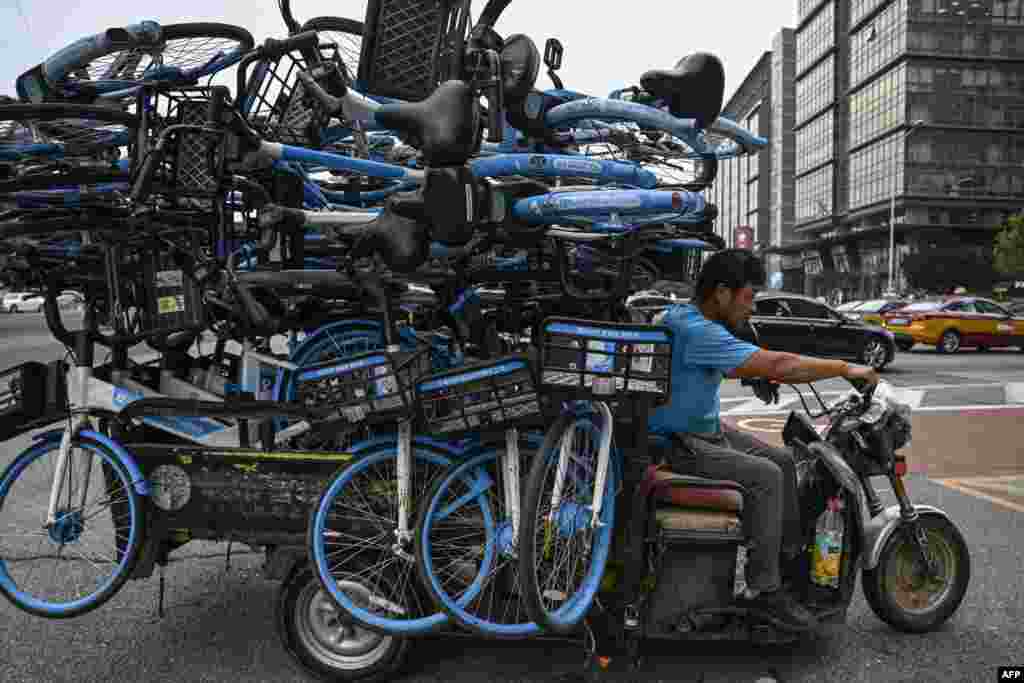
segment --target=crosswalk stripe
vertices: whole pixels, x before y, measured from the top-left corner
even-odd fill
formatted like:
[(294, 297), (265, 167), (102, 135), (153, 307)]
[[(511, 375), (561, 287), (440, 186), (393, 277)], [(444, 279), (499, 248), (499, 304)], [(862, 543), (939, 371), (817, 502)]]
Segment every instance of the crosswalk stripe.
[(1007, 403), (1024, 403), (1024, 383), (1018, 383), (1010, 383), (1005, 385), (1005, 394)]

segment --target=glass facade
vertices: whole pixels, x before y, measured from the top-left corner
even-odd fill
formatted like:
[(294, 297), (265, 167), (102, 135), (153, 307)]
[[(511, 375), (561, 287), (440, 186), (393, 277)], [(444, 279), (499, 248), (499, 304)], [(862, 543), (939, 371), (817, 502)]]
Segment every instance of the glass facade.
[[(791, 29), (783, 29), (773, 39), (772, 48), (770, 104), (771, 123), (769, 139), (771, 152), (770, 157), (771, 172), (769, 177), (770, 187), (768, 198), (770, 213), (770, 234), (761, 238), (775, 247), (793, 241), (794, 205), (794, 135), (793, 130), (795, 97), (793, 83), (795, 68), (795, 35)], [(780, 260), (777, 266), (782, 267)]]
[(906, 6), (903, 0), (896, 0), (882, 11), (850, 37), (850, 87), (854, 88), (903, 53), (906, 49)]
[[(1024, 22), (1022, 18), (1022, 0), (1002, 0), (995, 2), (988, 0), (983, 4), (977, 0), (961, 3), (968, 5), (961, 15), (951, 10), (950, 0), (909, 0), (909, 21), (907, 41), (908, 49), (913, 52), (936, 55), (1008, 58), (1024, 58), (1024, 37), (1019, 29)], [(980, 9), (989, 9), (990, 16), (979, 15)]]
[[(891, 198), (894, 183), (893, 176), (895, 171), (895, 184), (898, 194), (902, 194), (903, 178), (904, 132), (900, 131), (865, 148), (851, 154), (849, 160), (849, 206), (851, 210), (883, 200)], [(914, 135), (919, 135), (921, 131), (915, 131)]]
[(833, 132), (834, 111), (828, 111), (798, 130), (795, 135), (796, 155), (796, 174), (800, 174), (819, 165), (833, 158), (834, 144)]
[(803, 21), (808, 16), (819, 6), (822, 4), (822, 0), (798, 0), (798, 23)]
[(901, 64), (868, 84), (849, 97), (849, 114), (850, 118), (849, 137), (849, 147), (853, 148), (903, 124), (906, 118), (906, 66)]
[(850, 27), (855, 26), (861, 20), (879, 6), (884, 4), (889, 0), (852, 0), (850, 12)]
[(834, 54), (821, 63), (796, 83), (796, 125), (800, 125), (833, 103), (835, 99)]
[(1003, 127), (1024, 128), (1024, 64), (992, 64), (912, 63), (907, 67), (907, 83), (909, 115), (912, 120), (922, 119), (939, 124), (966, 125), (981, 127)]
[(834, 45), (834, 2), (830, 1), (797, 35), (797, 57), (796, 70), (798, 74), (805, 70)]
[[(917, 131), (909, 141), (908, 158), (908, 194), (948, 197), (965, 195), (971, 196), (1019, 198), (1024, 196), (1024, 136), (1002, 131), (946, 131), (938, 133), (926, 129)], [(959, 181), (968, 177), (977, 184), (969, 189), (956, 188)]]
[(831, 164), (816, 171), (796, 179), (795, 196), (796, 219), (797, 223), (815, 220), (826, 217), (833, 212), (833, 168)]

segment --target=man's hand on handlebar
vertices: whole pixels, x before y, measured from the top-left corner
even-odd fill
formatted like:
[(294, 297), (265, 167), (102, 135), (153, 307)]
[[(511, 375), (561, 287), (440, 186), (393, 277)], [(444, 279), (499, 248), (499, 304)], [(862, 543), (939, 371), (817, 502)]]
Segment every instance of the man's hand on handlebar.
[(859, 391), (863, 391), (866, 388), (876, 386), (880, 380), (878, 373), (873, 368), (865, 366), (850, 364), (843, 376), (848, 381)]

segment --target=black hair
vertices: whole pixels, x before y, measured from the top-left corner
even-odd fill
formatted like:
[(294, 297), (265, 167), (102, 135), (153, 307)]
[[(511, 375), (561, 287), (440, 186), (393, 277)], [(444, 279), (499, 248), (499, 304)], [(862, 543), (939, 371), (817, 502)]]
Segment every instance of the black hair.
[(704, 264), (697, 278), (695, 292), (697, 302), (705, 302), (720, 284), (734, 290), (738, 290), (748, 285), (759, 287), (764, 285), (766, 277), (763, 265), (760, 259), (747, 249), (726, 249), (714, 253)]

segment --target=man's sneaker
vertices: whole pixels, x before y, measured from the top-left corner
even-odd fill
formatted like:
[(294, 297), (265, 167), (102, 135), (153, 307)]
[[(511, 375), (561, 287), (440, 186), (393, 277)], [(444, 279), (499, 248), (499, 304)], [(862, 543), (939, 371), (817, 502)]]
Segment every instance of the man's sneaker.
[(812, 613), (794, 599), (787, 591), (781, 590), (768, 593), (762, 593), (752, 599), (741, 599), (741, 605), (763, 617), (779, 628), (791, 632), (800, 632), (812, 630), (818, 626), (818, 620)]

